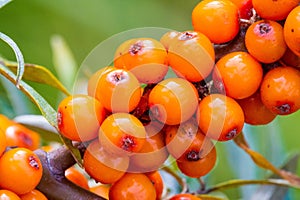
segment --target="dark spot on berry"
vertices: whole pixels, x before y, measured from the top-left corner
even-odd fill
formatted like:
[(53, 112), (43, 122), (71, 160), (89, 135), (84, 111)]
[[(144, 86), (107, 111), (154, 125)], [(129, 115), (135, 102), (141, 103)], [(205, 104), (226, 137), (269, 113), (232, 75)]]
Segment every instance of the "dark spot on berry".
[(123, 137), (122, 140), (121, 148), (126, 151), (131, 151), (133, 147), (134, 148), (136, 145), (136, 144), (133, 137), (129, 135), (127, 135)]
[(29, 159), (29, 165), (33, 168), (37, 170), (39, 170), (40, 166), (35, 156), (29, 156), (28, 161)]
[(291, 32), (294, 32), (294, 29), (291, 29)]
[(278, 112), (279, 110), (279, 114), (287, 114), (291, 112), (291, 106), (287, 103), (283, 104), (280, 105), (275, 107)]
[(194, 38), (198, 35), (196, 33), (186, 32), (185, 32), (179, 36), (179, 40), (183, 40), (183, 41)]
[(200, 159), (199, 152), (194, 150), (192, 150), (186, 154), (186, 157), (188, 161), (198, 161)]
[(143, 43), (140, 41), (136, 42), (135, 44), (131, 45), (129, 49), (129, 53), (133, 56), (135, 55), (142, 50), (143, 46)]
[(264, 35), (262, 34), (268, 34), (272, 29), (272, 28), (268, 22), (263, 22), (259, 24), (259, 30), (260, 34)]
[(227, 140), (233, 139), (238, 133), (236, 128), (233, 129), (226, 134), (225, 137)]
[(268, 83), (267, 88), (270, 88), (270, 85)]
[(19, 135), (19, 139), (20, 137), (21, 141), (23, 141), (25, 145), (29, 147), (32, 146), (33, 142), (32, 139), (28, 136), (29, 135), (23, 132), (20, 132)]

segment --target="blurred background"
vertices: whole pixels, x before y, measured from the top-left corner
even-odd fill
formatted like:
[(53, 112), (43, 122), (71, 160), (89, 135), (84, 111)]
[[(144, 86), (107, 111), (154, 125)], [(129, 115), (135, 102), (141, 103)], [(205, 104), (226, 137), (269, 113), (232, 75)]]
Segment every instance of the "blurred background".
[[(152, 27), (158, 27), (182, 31), (192, 29), (191, 20), (191, 12), (199, 0), (150, 0), (146, 1), (134, 0), (62, 0), (56, 1), (34, 0), (15, 0), (0, 10), (0, 31), (11, 37), (17, 43), (23, 54), (26, 62), (38, 64), (46, 67), (68, 85), (68, 77), (74, 77), (77, 69), (94, 47), (103, 41), (116, 34), (133, 28)], [(270, 125), (257, 127), (245, 126), (245, 135), (252, 148), (266, 156), (275, 166), (280, 166), (293, 155), (300, 151), (300, 112), (286, 117), (277, 117)], [(270, 173), (255, 166), (248, 156), (232, 142), (217, 144), (218, 152), (218, 163), (214, 170), (208, 175), (204, 179), (208, 186), (225, 181), (238, 178), (247, 179), (260, 179), (268, 177)], [(11, 84), (1, 77), (0, 82), (0, 113), (12, 118), (24, 114), (40, 114), (35, 106)], [(230, 199), (257, 199), (257, 195), (262, 191), (278, 191), (276, 187), (245, 186), (240, 188), (225, 190), (219, 195), (225, 195)], [(28, 82), (32, 86), (56, 109), (59, 102), (64, 97), (61, 93), (49, 86)], [(265, 197), (260, 199), (300, 199), (300, 192), (294, 189), (283, 190), (283, 191), (272, 197), (273, 192), (269, 192)], [(0, 42), (0, 56), (10, 60), (16, 60), (13, 52), (4, 42)], [(188, 179), (193, 189), (199, 187), (197, 180)], [(300, 176), (300, 166), (296, 169)], [(63, 70), (65, 62), (67, 70)]]

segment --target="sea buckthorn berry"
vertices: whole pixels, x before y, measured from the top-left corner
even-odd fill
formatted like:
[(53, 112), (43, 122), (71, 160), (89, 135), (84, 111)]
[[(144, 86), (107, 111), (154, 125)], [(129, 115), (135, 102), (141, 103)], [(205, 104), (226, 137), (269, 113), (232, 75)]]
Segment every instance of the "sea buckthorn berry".
[(94, 98), (86, 95), (81, 95), (77, 94), (79, 95), (75, 95), (67, 97), (61, 101), (58, 107), (57, 119), (58, 123), (58, 127), (61, 134), (67, 138), (71, 140), (78, 141), (86, 141), (91, 140), (97, 137), (99, 127), (106, 115), (106, 111), (100, 102)]
[(192, 23), (195, 31), (198, 31), (206, 35), (212, 42), (217, 44), (224, 43), (231, 41), (238, 34), (239, 30), (239, 20), (238, 7), (233, 3), (229, 0), (203, 0), (193, 9), (192, 16)]
[(170, 45), (168, 51), (168, 62), (170, 66), (179, 77), (182, 77), (192, 82), (196, 82), (200, 81), (204, 79), (209, 75), (212, 70), (214, 65), (215, 55), (214, 49), (212, 44), (208, 38), (203, 34), (199, 32), (191, 31), (186, 31), (179, 34)]
[(265, 19), (279, 21), (279, 20), (283, 20), (287, 17), (291, 10), (297, 6), (300, 2), (299, 0), (252, 0), (252, 3), (255, 10), (260, 17)]
[(39, 158), (31, 150), (24, 148), (15, 148), (5, 152), (0, 159), (0, 188), (7, 189), (12, 191), (19, 195), (27, 193), (34, 189), (38, 184), (41, 180), (43, 168)]
[(12, 125), (17, 123), (15, 122), (4, 115), (0, 114), (0, 130), (1, 128), (4, 132), (7, 128), (8, 127)]
[(124, 155), (125, 156), (118, 156), (107, 151), (107, 149), (104, 149), (102, 145), (96, 140), (91, 143), (90, 143), (88, 147), (84, 154), (83, 161), (85, 171), (94, 179), (99, 182), (105, 184), (110, 184), (115, 182), (121, 178), (125, 173), (129, 165), (129, 160), (128, 156)]
[(216, 64), (213, 74), (213, 79), (215, 87), (222, 93), (225, 92), (227, 96), (229, 96), (236, 99), (240, 99), (248, 97), (252, 95), (259, 88), (263, 75), (263, 70), (261, 64), (256, 60), (252, 56), (245, 52), (232, 52), (222, 57)]
[(146, 173), (145, 174), (150, 180), (154, 186), (154, 187), (156, 191), (156, 199), (159, 200), (160, 200), (163, 192), (163, 189), (164, 185), (163, 180), (159, 172), (160, 171), (155, 171)]
[(198, 124), (203, 133), (209, 137), (215, 140), (221, 141), (225, 141), (233, 139), (235, 137), (241, 132), (244, 125), (244, 114), (242, 109), (238, 103), (233, 99), (227, 96), (220, 94), (211, 94), (203, 99), (200, 103), (198, 108), (197, 115)]
[(87, 91), (89, 96), (95, 97), (96, 95), (98, 83), (102, 75), (109, 71), (114, 70), (112, 69), (116, 69), (115, 68), (111, 66), (107, 66), (105, 67), (100, 69), (94, 73), (92, 75), (89, 79), (88, 82)]
[(287, 66), (289, 66), (293, 67), (300, 68), (300, 56), (298, 56), (292, 51), (288, 48), (287, 49), (285, 53), (281, 59), (282, 62)]
[(7, 146), (5, 133), (2, 129), (0, 126), (0, 158), (1, 156), (5, 150)]
[(191, 83), (184, 79), (178, 78), (170, 78), (162, 81), (155, 86), (151, 91), (148, 99), (151, 115), (152, 115), (161, 122), (170, 125), (175, 125), (185, 121), (189, 119), (195, 112), (197, 108), (198, 104), (198, 94), (195, 87)]
[(161, 37), (160, 41), (161, 43), (166, 49), (168, 52), (169, 47), (172, 42), (176, 41), (176, 37), (181, 33), (177, 31), (169, 31), (167, 32)]
[(20, 196), (21, 200), (47, 200), (47, 198), (43, 193), (38, 190), (35, 189), (33, 190), (28, 193), (21, 195)]
[(166, 160), (167, 159), (169, 154), (165, 146), (163, 131), (158, 130), (155, 126), (151, 125), (145, 127), (147, 134), (143, 146), (139, 152), (134, 154), (130, 156), (130, 169), (127, 171), (134, 172), (147, 172), (156, 170), (160, 168)]
[(282, 26), (278, 23), (274, 21), (268, 20), (261, 20), (254, 23), (249, 26), (246, 32), (245, 39), (245, 44), (248, 51), (251, 55), (259, 61), (265, 63), (270, 63), (274, 62), (278, 60), (283, 56), (285, 52), (287, 47), (285, 41), (284, 42), (283, 30)]
[(146, 175), (139, 173), (127, 173), (119, 180), (111, 186), (109, 193), (109, 199), (112, 200), (155, 200), (156, 198), (156, 191), (153, 185), (150, 180)]
[(187, 193), (183, 194), (177, 194), (171, 197), (170, 200), (201, 200), (200, 198), (194, 195)]
[[(300, 6), (297, 6), (290, 12), (286, 19), (284, 26), (284, 38), (287, 45), (296, 55), (300, 57)], [(299, 1), (300, 0), (296, 1), (299, 2)]]
[(169, 152), (173, 157), (179, 161), (185, 161), (189, 160), (190, 161), (194, 160), (194, 161), (198, 160), (203, 156), (212, 149), (213, 145), (210, 139), (206, 138), (202, 133), (198, 127), (196, 120), (193, 118), (179, 125), (173, 126), (168, 126), (166, 129), (165, 139), (167, 148)]
[(187, 176), (195, 178), (198, 178), (203, 176), (207, 174), (212, 170), (215, 165), (217, 156), (215, 147), (213, 146), (211, 150), (210, 151), (206, 153), (206, 155), (197, 160), (176, 161), (178, 167), (181, 172)]
[(81, 187), (85, 189), (89, 190), (88, 181), (88, 179), (77, 169), (73, 166), (69, 168), (65, 171), (65, 176), (68, 180)]
[(119, 155), (129, 154), (139, 152), (142, 148), (145, 142), (146, 133), (145, 129), (143, 125), (139, 120), (139, 119), (132, 115), (127, 113), (114, 113), (106, 118), (102, 124), (99, 130), (99, 140), (101, 144), (105, 149), (109, 149), (110, 151)]
[(18, 195), (13, 192), (9, 190), (0, 189), (0, 200), (21, 200), (21, 199)]
[(106, 198), (104, 199), (109, 199), (109, 193), (110, 185), (106, 184), (102, 184), (98, 185), (95, 186), (91, 187), (90, 186), (90, 191), (101, 197)]
[(300, 106), (300, 73), (298, 70), (291, 67), (278, 67), (269, 71), (265, 76), (262, 82), (260, 91), (261, 93), (261, 99), (265, 106), (269, 109), (275, 114), (284, 115), (290, 114), (299, 110)]
[(6, 131), (5, 131), (7, 146), (14, 146), (27, 148), (31, 150), (36, 150), (40, 145), (40, 135), (36, 132), (31, 130), (20, 124), (14, 124), (6, 128)]
[(239, 15), (241, 19), (250, 19), (253, 15), (253, 9), (252, 0), (229, 0), (232, 2), (238, 7), (239, 11)]
[(145, 83), (156, 83), (162, 80), (165, 76), (167, 74), (168, 68), (166, 64), (167, 58), (167, 52), (164, 46), (158, 41), (154, 39), (150, 38), (137, 38), (126, 41), (119, 46), (115, 52), (114, 65), (117, 68), (125, 69), (131, 71), (137, 78), (140, 82)]
[(129, 71), (122, 69), (113, 69), (108, 71), (99, 78), (98, 84), (96, 88), (96, 94), (95, 96), (106, 109), (113, 112), (130, 112), (136, 108), (140, 100), (142, 94), (140, 84), (134, 74)]
[(248, 124), (255, 125), (263, 125), (267, 124), (271, 122), (275, 119), (276, 115), (276, 114), (273, 113), (262, 103), (260, 93), (259, 91), (247, 98), (238, 100), (237, 101), (243, 110), (245, 118), (245, 122)]

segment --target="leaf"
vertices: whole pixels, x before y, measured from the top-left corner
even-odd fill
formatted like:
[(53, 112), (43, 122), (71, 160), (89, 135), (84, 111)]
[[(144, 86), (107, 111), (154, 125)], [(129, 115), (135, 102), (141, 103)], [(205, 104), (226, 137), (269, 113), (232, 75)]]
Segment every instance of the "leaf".
[[(68, 96), (71, 94), (68, 91), (60, 81), (46, 68), (42, 66), (33, 64), (25, 64), (25, 68), (24, 72), (23, 79), (31, 81), (48, 85), (58, 89)], [(15, 73), (16, 73), (18, 68), (17, 63), (11, 62), (5, 60), (1, 61), (12, 71)]]
[(246, 141), (243, 135), (243, 133), (242, 132), (239, 136), (234, 139), (235, 143), (245, 151), (251, 158), (255, 163), (257, 165), (262, 168), (272, 171), (275, 174), (289, 181), (291, 185), (293, 185), (296, 187), (300, 187), (300, 177), (290, 172), (283, 170), (281, 170), (277, 168), (264, 157), (259, 153), (249, 148), (249, 146)]
[[(263, 186), (259, 187), (257, 191), (251, 196), (251, 199), (270, 200), (275, 198), (278, 199), (284, 199), (288, 190), (288, 188), (284, 187), (279, 187), (275, 185), (276, 186)], [(300, 155), (298, 153), (288, 160), (288, 162), (281, 168), (292, 172), (294, 172), (296, 171), (299, 158)], [(279, 177), (278, 176), (274, 174), (270, 177), (275, 178)]]
[[(45, 117), (50, 124), (58, 130), (57, 123), (57, 113), (45, 99), (30, 86), (23, 81), (21, 80), (19, 84), (19, 89), (33, 101), (39, 109), (44, 117)], [(82, 166), (81, 162), (81, 158), (79, 150), (72, 145), (72, 141), (60, 135), (61, 139), (71, 152), (75, 160)], [(14, 84), (16, 83), (16, 75), (11, 72), (7, 67), (0, 63), (0, 74), (1, 74), (10, 81)]]
[(198, 197), (202, 200), (226, 200), (229, 198), (224, 198), (211, 195), (203, 194), (198, 195), (196, 196)]
[(17, 87), (18, 89), (20, 81), (21, 80), (24, 73), (24, 60), (23, 55), (20, 50), (16, 43), (8, 36), (0, 32), (0, 39), (1, 39), (9, 45), (13, 50), (16, 56), (18, 68), (17, 66), (17, 74), (15, 84)]

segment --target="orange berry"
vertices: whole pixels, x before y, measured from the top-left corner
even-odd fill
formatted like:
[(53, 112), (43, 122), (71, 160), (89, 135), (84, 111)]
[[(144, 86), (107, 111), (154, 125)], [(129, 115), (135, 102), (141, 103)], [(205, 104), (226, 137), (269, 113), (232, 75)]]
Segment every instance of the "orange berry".
[(90, 191), (96, 194), (101, 197), (106, 198), (104, 199), (109, 199), (109, 193), (110, 185), (102, 184), (98, 185), (95, 186), (91, 187), (90, 186)]
[(134, 154), (130, 156), (130, 166), (131, 164), (129, 171), (134, 172), (147, 172), (156, 170), (160, 168), (168, 157), (168, 152), (166, 148), (165, 147), (163, 132), (159, 130), (155, 127), (155, 126), (151, 125), (145, 127), (147, 134), (143, 146), (139, 152)]
[(164, 46), (167, 51), (168, 51), (169, 47), (172, 42), (176, 41), (176, 36), (177, 38), (180, 33), (181, 32), (176, 31), (169, 31), (167, 32), (161, 37), (160, 41), (163, 46)]
[(0, 114), (0, 130), (1, 128), (4, 132), (7, 128), (8, 127), (12, 125), (17, 123), (15, 122), (4, 115), (2, 114)]
[(81, 187), (85, 189), (89, 190), (88, 181), (88, 179), (79, 171), (74, 167), (72, 167), (68, 168), (65, 172), (65, 176), (68, 180)]
[(130, 112), (136, 108), (140, 100), (142, 94), (140, 84), (134, 74), (129, 71), (122, 69), (112, 69), (105, 72), (99, 79), (98, 84), (96, 88), (96, 93), (95, 98), (98, 99), (101, 104), (108, 110), (114, 112)]
[(176, 161), (178, 167), (181, 172), (187, 176), (195, 178), (198, 178), (203, 176), (209, 173), (213, 168), (215, 166), (217, 154), (216, 156), (216, 150), (214, 146), (213, 147), (209, 152), (206, 152), (206, 154), (202, 156), (197, 160)]
[(297, 69), (290, 67), (278, 67), (269, 71), (265, 76), (262, 82), (260, 91), (261, 93), (261, 99), (265, 106), (269, 109), (275, 114), (284, 115), (290, 114), (300, 109), (300, 73)]
[(5, 133), (2, 129), (0, 126), (0, 158), (1, 156), (5, 150), (7, 146)]
[(264, 125), (269, 123), (275, 119), (276, 115), (276, 114), (273, 113), (262, 103), (260, 93), (259, 91), (247, 98), (238, 100), (237, 101), (243, 110), (245, 118), (245, 122), (252, 125)]
[(99, 140), (101, 144), (105, 149), (109, 149), (110, 151), (119, 155), (129, 154), (139, 152), (142, 148), (145, 142), (146, 133), (145, 129), (143, 125), (139, 120), (139, 119), (132, 115), (127, 113), (114, 113), (106, 118), (102, 124), (99, 131)]
[(283, 28), (280, 24), (274, 21), (268, 20), (259, 20), (249, 26), (246, 32), (245, 39), (245, 44), (248, 51), (251, 55), (259, 61), (265, 63), (270, 63), (274, 62), (278, 60), (283, 56), (285, 52), (287, 47), (285, 41), (284, 42)]
[(252, 95), (259, 88), (263, 75), (263, 70), (261, 64), (252, 57), (252, 56), (245, 52), (232, 52), (222, 57), (216, 64), (213, 74), (213, 78), (215, 87), (221, 92), (225, 92), (226, 95), (236, 99), (240, 99), (248, 97)]
[(154, 172), (149, 172), (145, 174), (150, 180), (154, 186), (154, 187), (156, 191), (156, 198), (157, 200), (161, 199), (162, 193), (163, 193), (163, 189), (164, 185), (163, 180), (159, 172), (160, 171), (152, 171)]
[(41, 180), (43, 168), (39, 158), (31, 150), (24, 148), (14, 148), (4, 153), (0, 159), (0, 188), (11, 190), (17, 194), (24, 194), (29, 192), (35, 188)]
[(225, 43), (230, 41), (238, 34), (239, 30), (239, 20), (238, 7), (229, 0), (203, 0), (193, 9), (192, 16), (192, 23), (195, 31), (199, 31), (205, 35), (214, 43), (220, 44), (221, 43)]
[(5, 131), (7, 146), (14, 146), (27, 148), (31, 150), (35, 150), (39, 148), (40, 144), (40, 135), (36, 132), (31, 130), (20, 124), (14, 124), (6, 128), (6, 131)]
[(198, 104), (198, 97), (199, 99), (198, 93), (195, 87), (191, 83), (184, 79), (178, 78), (171, 78), (163, 80), (159, 83), (151, 90), (148, 101), (150, 109), (151, 114), (157, 119), (161, 122), (170, 125), (175, 125), (185, 121), (189, 119), (195, 112), (197, 108)]
[(201, 200), (200, 198), (194, 195), (187, 193), (183, 194), (177, 194), (173, 196), (172, 196), (170, 200)]
[(214, 49), (212, 44), (208, 38), (203, 34), (199, 32), (191, 31), (187, 31), (177, 34), (179, 35), (172, 40), (175, 40), (171, 42), (168, 51), (168, 62), (170, 66), (179, 77), (182, 77), (192, 82), (196, 82), (200, 81), (204, 79), (209, 75), (212, 70), (214, 65), (215, 55)]
[(105, 184), (110, 184), (115, 182), (121, 178), (125, 173), (129, 165), (129, 160), (128, 156), (118, 156), (109, 152), (101, 146), (101, 144), (96, 140), (89, 144), (84, 154), (83, 161), (85, 171), (94, 179), (99, 182)]
[(253, 10), (252, 0), (229, 0), (232, 2), (237, 6), (239, 10), (239, 14), (240, 18), (245, 19), (250, 19), (253, 15), (253, 13), (252, 8)]
[(89, 79), (88, 82), (87, 91), (89, 96), (95, 97), (96, 95), (98, 83), (103, 74), (105, 74), (105, 73), (114, 69), (115, 69), (115, 68), (111, 66), (107, 66), (107, 67), (102, 68), (97, 71), (94, 73), (92, 75)]
[(255, 10), (260, 17), (265, 19), (279, 21), (279, 20), (283, 20), (287, 17), (291, 10), (297, 6), (300, 2), (299, 0), (252, 0), (252, 3)]
[(33, 190), (28, 193), (21, 195), (20, 196), (21, 200), (47, 200), (47, 197), (41, 192), (35, 189)]
[(230, 140), (237, 136), (241, 132), (244, 125), (244, 114), (242, 109), (238, 103), (233, 99), (224, 95), (220, 94), (212, 94), (207, 96), (200, 102), (199, 107), (197, 112), (197, 116), (198, 124), (203, 133), (209, 137), (215, 140), (224, 141)]
[(156, 83), (162, 80), (167, 73), (168, 67), (166, 64), (167, 52), (164, 46), (158, 41), (154, 39), (150, 38), (137, 38), (131, 39), (126, 41), (119, 46), (116, 51), (114, 61), (114, 65), (116, 68), (125, 69), (131, 71), (137, 78), (140, 82), (145, 83)]
[(111, 186), (109, 193), (109, 199), (112, 200), (155, 200), (156, 198), (156, 191), (153, 185), (150, 180), (146, 175), (137, 173), (127, 173), (119, 180)]
[[(284, 26), (284, 38), (287, 45), (293, 52), (295, 54), (300, 57), (300, 6), (297, 6), (290, 12), (286, 19)], [(296, 1), (299, 3), (299, 0)]]
[(0, 189), (0, 200), (21, 200), (21, 199), (18, 195), (11, 191), (10, 190)]
[(91, 140), (97, 137), (98, 130), (100, 126), (106, 115), (106, 111), (99, 101), (92, 97), (85, 95), (81, 95), (77, 95), (69, 96), (61, 101), (58, 107), (57, 119), (58, 123), (58, 127), (61, 134), (71, 140), (78, 141), (86, 141)]

